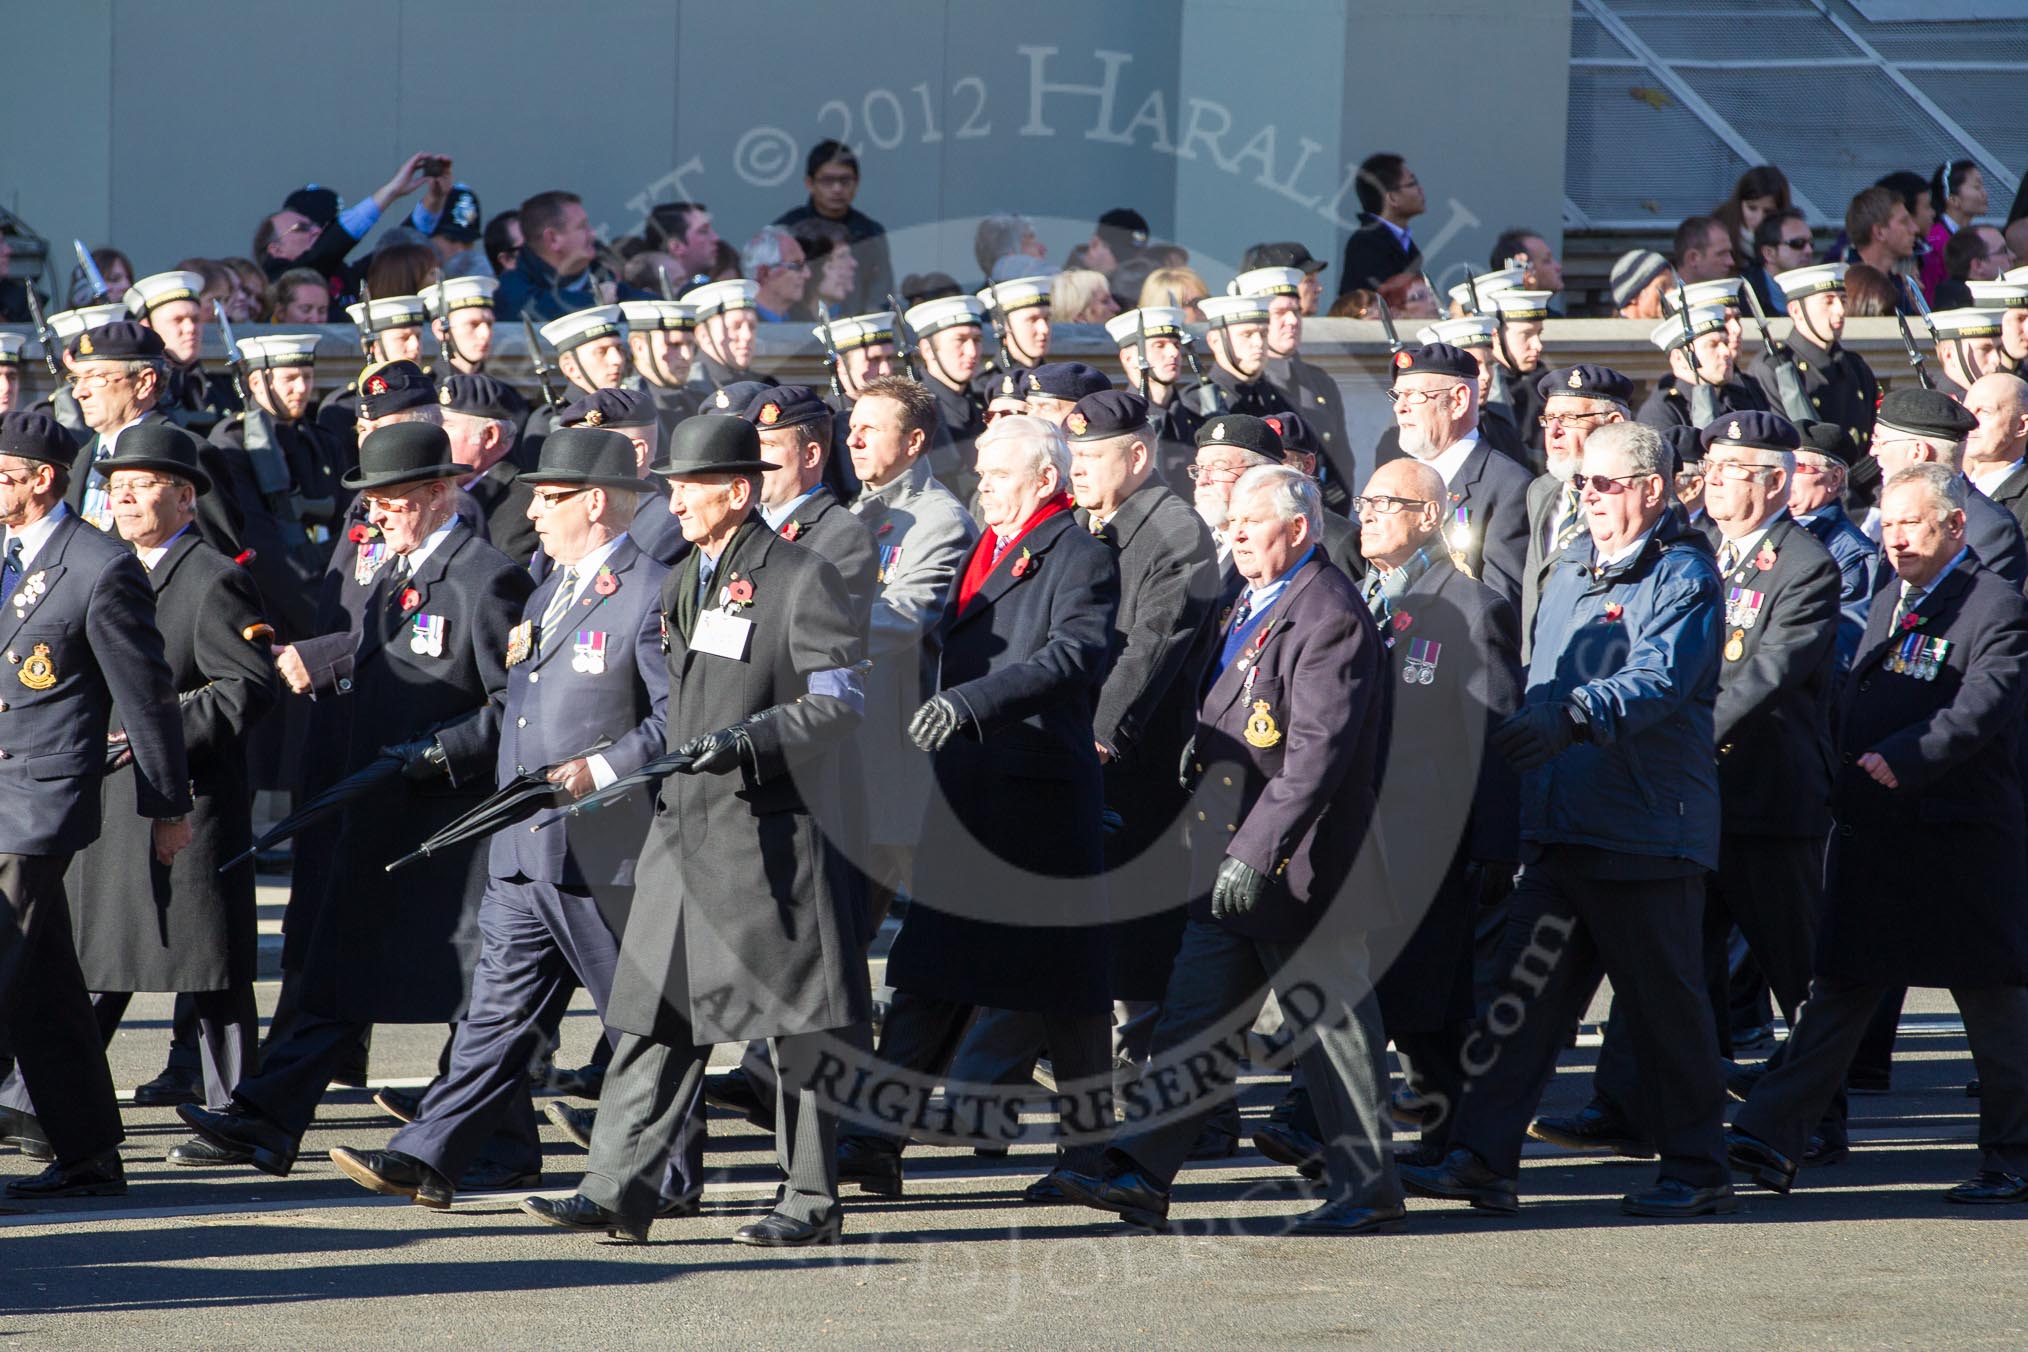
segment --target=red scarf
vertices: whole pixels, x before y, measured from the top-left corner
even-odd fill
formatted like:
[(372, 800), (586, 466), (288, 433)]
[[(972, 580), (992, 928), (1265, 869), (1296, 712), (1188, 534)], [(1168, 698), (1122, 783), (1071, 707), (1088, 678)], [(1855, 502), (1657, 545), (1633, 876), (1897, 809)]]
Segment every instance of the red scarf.
[[(961, 615), (994, 570), (999, 537), (994, 529), (988, 527), (976, 544), (963, 571), (957, 596), (957, 613)], [(1072, 510), (1074, 504), (1068, 493), (1060, 493), (1044, 503), (1008, 542), (1007, 550), (999, 556), (1004, 562), (1019, 542), (1040, 523), (1055, 515)]]

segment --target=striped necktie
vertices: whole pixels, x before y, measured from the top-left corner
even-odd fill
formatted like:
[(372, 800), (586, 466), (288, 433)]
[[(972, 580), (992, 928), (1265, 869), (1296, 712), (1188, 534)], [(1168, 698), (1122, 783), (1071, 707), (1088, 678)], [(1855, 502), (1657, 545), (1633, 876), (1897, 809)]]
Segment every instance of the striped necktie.
[(566, 567), (562, 573), (557, 587), (548, 602), (541, 618), (538, 640), (540, 654), (547, 655), (555, 650), (555, 640), (561, 639), (565, 621), (576, 599), (576, 573), (574, 567)]

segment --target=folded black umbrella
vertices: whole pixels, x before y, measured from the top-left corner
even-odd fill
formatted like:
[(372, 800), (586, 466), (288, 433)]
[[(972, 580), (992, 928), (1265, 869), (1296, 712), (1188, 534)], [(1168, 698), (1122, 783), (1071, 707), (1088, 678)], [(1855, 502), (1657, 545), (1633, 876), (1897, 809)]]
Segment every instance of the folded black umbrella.
[(530, 830), (539, 831), (571, 818), (600, 809), (628, 797), (636, 790), (659, 784), (673, 774), (687, 769), (695, 757), (678, 750), (648, 761), (631, 773), (616, 779), (614, 783), (574, 801), (565, 809), (535, 824)]
[(448, 849), (489, 835), (528, 818), (544, 808), (559, 806), (571, 800), (564, 786), (548, 781), (546, 769), (517, 775), (502, 789), (425, 840), (412, 852), (385, 866), (385, 871), (389, 873)]
[(221, 866), (217, 872), (222, 874), (278, 843), (288, 839), (400, 776), (404, 761), (397, 755), (382, 753), (359, 770), (333, 784), (311, 798), (257, 839), (252, 846)]

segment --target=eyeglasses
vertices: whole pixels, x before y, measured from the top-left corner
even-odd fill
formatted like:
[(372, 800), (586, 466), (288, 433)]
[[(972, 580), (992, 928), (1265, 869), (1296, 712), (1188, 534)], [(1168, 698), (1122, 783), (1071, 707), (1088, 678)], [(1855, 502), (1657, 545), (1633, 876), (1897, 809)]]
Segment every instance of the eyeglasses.
[(1370, 508), (1376, 515), (1392, 515), (1414, 508), (1418, 508), (1428, 505), (1429, 500), (1422, 500), (1383, 495), (1371, 496), (1355, 496), (1349, 501), (1355, 515), (1362, 515)]
[(73, 389), (102, 388), (110, 384), (128, 379), (132, 373), (124, 371), (96, 371), (82, 374), (73, 374), (67, 377), (67, 382)]
[(1580, 493), (1588, 486), (1601, 494), (1614, 494), (1624, 491), (1622, 485), (1654, 476), (1643, 473), (1615, 476), (1578, 473), (1570, 481), (1573, 488)]
[(1751, 479), (1762, 473), (1771, 471), (1779, 467), (1739, 461), (1706, 461), (1706, 472), (1709, 477), (1723, 480), (1740, 481)]
[(1784, 239), (1780, 241), (1781, 247), (1795, 251), (1813, 250), (1813, 240), (1810, 236), (1798, 239)]
[(1539, 425), (1546, 430), (1561, 425), (1582, 425), (1592, 420), (1611, 416), (1611, 411), (1599, 411), (1587, 413), (1575, 414), (1540, 415), (1537, 419)]
[(1214, 478), (1228, 478), (1236, 480), (1243, 475), (1246, 466), (1215, 462), (1193, 462), (1185, 468), (1193, 480), (1202, 480)]
[(1398, 406), (1416, 407), (1439, 398), (1448, 398), (1453, 392), (1464, 387), (1462, 383), (1433, 390), (1391, 388), (1383, 392), (1390, 404)]
[(1025, 409), (989, 409), (983, 413), (983, 421), (990, 423), (1004, 417), (1015, 416), (1025, 413)]
[(23, 486), (32, 481), (35, 471), (0, 471), (0, 484), (10, 487)]
[(137, 492), (155, 489), (180, 487), (182, 481), (166, 478), (139, 477), (108, 482), (108, 491), (112, 493), (131, 491)]
[(537, 491), (533, 493), (533, 501), (546, 509), (588, 491), (589, 485), (567, 490), (552, 492)]
[(371, 494), (362, 494), (365, 507), (370, 511), (379, 511), (391, 513), (402, 513), (420, 510), (420, 506), (414, 499), (407, 497), (383, 497)]
[(858, 175), (851, 173), (826, 173), (817, 175), (813, 179), (814, 185), (830, 188), (836, 188), (850, 186), (858, 182)]

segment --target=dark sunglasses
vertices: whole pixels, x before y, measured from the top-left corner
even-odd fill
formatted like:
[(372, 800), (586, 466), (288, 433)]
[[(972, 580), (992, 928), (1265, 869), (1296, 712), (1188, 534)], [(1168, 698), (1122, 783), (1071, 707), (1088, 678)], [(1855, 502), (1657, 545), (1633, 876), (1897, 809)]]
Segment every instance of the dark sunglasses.
[(1570, 482), (1574, 490), (1581, 493), (1588, 485), (1600, 494), (1612, 494), (1624, 491), (1621, 485), (1650, 477), (1646, 474), (1632, 474), (1619, 476), (1591, 475), (1580, 473), (1573, 476)]

